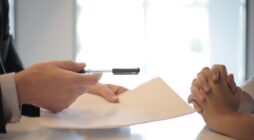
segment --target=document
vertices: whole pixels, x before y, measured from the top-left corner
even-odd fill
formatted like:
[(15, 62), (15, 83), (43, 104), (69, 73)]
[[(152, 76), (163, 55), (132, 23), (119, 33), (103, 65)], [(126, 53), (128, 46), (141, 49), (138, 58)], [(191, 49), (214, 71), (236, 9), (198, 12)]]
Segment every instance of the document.
[(189, 114), (195, 111), (175, 92), (160, 78), (155, 78), (151, 80), (142, 84), (136, 88), (125, 93), (119, 96), (120, 103), (110, 103), (105, 100), (101, 97), (95, 95), (87, 94), (86, 93), (81, 96), (67, 109), (62, 112), (56, 114), (45, 110), (41, 110), (41, 120), (40, 125), (51, 128), (59, 128), (82, 129), (96, 129), (115, 128), (122, 127), (156, 121), (170, 119), (181, 116)]

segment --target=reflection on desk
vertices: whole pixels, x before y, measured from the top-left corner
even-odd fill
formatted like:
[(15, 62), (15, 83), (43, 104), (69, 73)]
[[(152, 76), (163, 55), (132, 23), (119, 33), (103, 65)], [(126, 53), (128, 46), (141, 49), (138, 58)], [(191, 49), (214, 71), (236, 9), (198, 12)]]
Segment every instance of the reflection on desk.
[(55, 129), (45, 128), (40, 125), (40, 118), (31, 118), (23, 117), (19, 123), (11, 124), (7, 125), (8, 134), (0, 134), (0, 139), (3, 140), (65, 140), (170, 140), (195, 140), (193, 139), (202, 140), (232, 140), (231, 138), (218, 134), (212, 131), (206, 127), (200, 115), (195, 113), (189, 115), (167, 120), (149, 123), (120, 128), (114, 129), (100, 129), (96, 130), (70, 129)]

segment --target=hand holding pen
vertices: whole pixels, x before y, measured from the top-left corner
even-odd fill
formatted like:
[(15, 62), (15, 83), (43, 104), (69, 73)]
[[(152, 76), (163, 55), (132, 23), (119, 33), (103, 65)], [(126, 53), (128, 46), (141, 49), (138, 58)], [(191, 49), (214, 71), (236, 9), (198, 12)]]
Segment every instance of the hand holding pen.
[[(101, 84), (99, 83), (94, 86), (89, 88), (87, 91), (88, 92), (98, 95), (99, 95), (106, 99), (107, 101), (112, 102), (119, 102), (118, 95), (123, 93), (126, 91), (128, 91), (128, 89), (124, 87), (110, 84)], [(112, 69), (104, 70), (86, 69), (82, 69), (82, 70), (78, 72), (82, 74), (91, 73), (112, 73), (115, 75), (137, 75), (140, 71), (140, 69), (138, 68), (114, 68)]]

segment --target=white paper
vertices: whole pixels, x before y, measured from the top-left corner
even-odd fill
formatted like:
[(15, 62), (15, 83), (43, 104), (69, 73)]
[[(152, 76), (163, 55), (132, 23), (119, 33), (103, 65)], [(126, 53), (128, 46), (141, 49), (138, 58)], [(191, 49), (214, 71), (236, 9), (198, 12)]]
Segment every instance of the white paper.
[(47, 111), (41, 111), (41, 125), (52, 128), (62, 128), (85, 129), (90, 129), (113, 128), (122, 127), (137, 124), (168, 119), (192, 113), (195, 111), (171, 89), (161, 78), (156, 78), (151, 80), (124, 94), (120, 95), (120, 103), (110, 103), (106, 101), (101, 97), (89, 94), (85, 94), (80, 97), (67, 109), (60, 113), (55, 114)]

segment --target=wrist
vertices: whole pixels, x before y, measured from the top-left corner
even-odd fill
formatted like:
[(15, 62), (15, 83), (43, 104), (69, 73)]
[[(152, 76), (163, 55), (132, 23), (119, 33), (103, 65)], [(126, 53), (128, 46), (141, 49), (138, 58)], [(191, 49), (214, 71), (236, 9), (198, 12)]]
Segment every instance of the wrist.
[(222, 114), (221, 114), (214, 119), (214, 124), (212, 126), (208, 126), (215, 131), (220, 133), (227, 134), (229, 128), (230, 129), (231, 127), (235, 127), (231, 125), (235, 124), (234, 123), (234, 120), (235, 116), (239, 116), (237, 115), (241, 113), (239, 112), (229, 111), (231, 112), (229, 112)]

